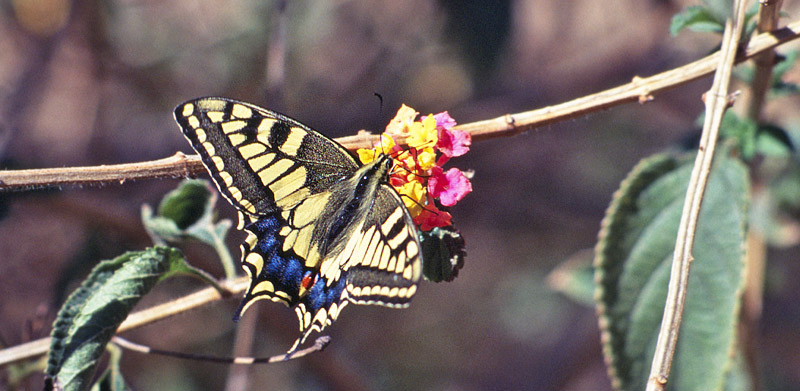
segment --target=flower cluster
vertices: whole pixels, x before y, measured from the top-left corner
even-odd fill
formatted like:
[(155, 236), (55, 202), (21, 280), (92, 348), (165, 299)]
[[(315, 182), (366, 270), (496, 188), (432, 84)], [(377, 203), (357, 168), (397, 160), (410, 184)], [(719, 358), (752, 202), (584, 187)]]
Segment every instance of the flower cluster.
[[(373, 149), (359, 149), (357, 153), (362, 163), (368, 163), (374, 160), (379, 153), (390, 154), (397, 164), (390, 176), (390, 183), (401, 195), (417, 226), (424, 231), (451, 225), (451, 215), (446, 211), (440, 210), (438, 205), (449, 207), (454, 205), (473, 189), (466, 175), (455, 167), (446, 171), (441, 167), (452, 157), (461, 156), (467, 152), (472, 140), (468, 133), (452, 129), (456, 123), (447, 112), (422, 117), (417, 121), (418, 112), (403, 104), (395, 117), (388, 125)], [(408, 148), (404, 149), (397, 145), (395, 138), (404, 138)]]

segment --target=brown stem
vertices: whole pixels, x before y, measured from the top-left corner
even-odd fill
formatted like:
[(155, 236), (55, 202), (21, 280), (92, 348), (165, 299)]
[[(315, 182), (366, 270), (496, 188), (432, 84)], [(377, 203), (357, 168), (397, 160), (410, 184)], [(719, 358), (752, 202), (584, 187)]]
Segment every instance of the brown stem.
[(677, 344), (689, 279), (690, 266), (693, 259), (692, 253), (695, 234), (704, 192), (710, 171), (723, 114), (730, 104), (728, 90), (735, 58), (737, 45), (743, 29), (745, 11), (744, 0), (735, 0), (734, 5), (734, 19), (726, 22), (719, 60), (711, 89), (705, 95), (705, 120), (698, 151), (686, 194), (674, 252), (666, 302), (646, 389), (648, 391), (662, 391), (666, 389), (672, 362)]
[[(657, 94), (711, 74), (720, 60), (720, 53), (716, 53), (678, 68), (645, 78), (635, 77), (631, 83), (560, 104), (522, 113), (508, 114), (492, 119), (459, 125), (455, 129), (470, 132), (474, 140), (511, 136), (539, 127), (570, 119), (630, 102), (648, 102)], [(165, 177), (183, 177), (203, 172), (202, 164), (196, 156), (187, 156), (179, 153), (174, 156), (154, 161), (106, 166), (0, 171), (0, 191), (33, 189), (52, 186), (75, 185), (92, 185), (112, 183), (123, 183), (128, 180)], [(771, 51), (774, 47), (800, 37), (800, 20), (772, 32), (759, 34), (751, 39), (746, 49), (735, 60), (741, 62), (765, 51)], [(360, 131), (358, 134), (337, 139), (346, 149), (370, 148), (379, 136)]]

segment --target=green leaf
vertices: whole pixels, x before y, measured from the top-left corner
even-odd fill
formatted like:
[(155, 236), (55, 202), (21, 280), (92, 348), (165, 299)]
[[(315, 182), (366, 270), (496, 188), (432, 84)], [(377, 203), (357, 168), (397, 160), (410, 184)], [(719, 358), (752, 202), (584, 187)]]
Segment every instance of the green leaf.
[(235, 277), (237, 268), (230, 253), (225, 244), (225, 238), (232, 224), (230, 220), (224, 219), (215, 223), (214, 207), (217, 200), (217, 193), (206, 180), (184, 180), (177, 189), (170, 192), (164, 197), (158, 208), (158, 214), (154, 215), (151, 207), (146, 204), (142, 206), (142, 219), (144, 226), (156, 244), (164, 244), (168, 242), (178, 242), (188, 238), (200, 241), (213, 247), (217, 251), (227, 278)]
[(120, 367), (120, 363), (122, 355), (122, 349), (112, 344), (107, 346), (110, 354), (108, 367), (91, 388), (92, 391), (129, 391), (130, 388), (125, 381), (122, 375)]
[(747, 161), (751, 160), (756, 155), (756, 141), (758, 130), (758, 126), (754, 121), (740, 117), (730, 110), (727, 110), (723, 117), (720, 129), (721, 136), (730, 139), (734, 141), (739, 152), (743, 159)]
[(721, 33), (724, 29), (724, 22), (722, 22), (705, 7), (701, 6), (690, 6), (673, 16), (670, 27), (670, 33), (674, 36), (678, 34), (683, 28), (688, 28), (696, 32), (708, 32)]
[(446, 227), (437, 227), (427, 232), (423, 231), (419, 231), (419, 238), (422, 249), (423, 269), (423, 275), (429, 280), (434, 282), (451, 281), (457, 276), (458, 272), (464, 265), (465, 251), (465, 242), (459, 231), (452, 226)]
[(548, 284), (551, 288), (560, 292), (578, 303), (590, 306), (594, 305), (594, 292), (595, 288), (594, 279), (594, 269), (592, 264), (593, 252), (589, 250), (583, 250), (561, 264), (548, 275), (547, 280)]
[(785, 96), (797, 94), (800, 90), (797, 84), (783, 80), (786, 73), (795, 66), (800, 52), (796, 51), (790, 51), (784, 55), (784, 57), (773, 68), (771, 84), (771, 93), (775, 96)]
[(192, 273), (197, 275), (197, 271), (187, 264), (182, 254), (176, 249), (164, 247), (155, 247), (143, 251), (129, 252), (112, 260), (104, 261), (97, 265), (76, 291), (72, 293), (61, 309), (54, 324), (48, 359), (46, 389), (53, 389), (55, 385), (66, 391), (88, 389), (98, 361), (108, 342), (139, 300), (144, 295), (158, 282), (177, 273)]
[(759, 127), (755, 142), (755, 146), (756, 152), (764, 156), (779, 157), (789, 157), (794, 151), (794, 147), (791, 139), (787, 132), (782, 128), (772, 125), (763, 125)]
[[(598, 283), (596, 292), (606, 358), (615, 388), (625, 390), (641, 390), (645, 388), (663, 313), (676, 237), (694, 154), (677, 157), (658, 155), (641, 161), (622, 183), (604, 218), (595, 253), (595, 279)], [(668, 384), (670, 390), (718, 390), (724, 388), (736, 339), (736, 327), (742, 286), (749, 180), (745, 166), (740, 161), (728, 157), (725, 150), (716, 155), (705, 192), (695, 237), (692, 266), (678, 344)]]
[[(800, 166), (795, 162), (780, 176), (769, 184), (769, 190), (776, 206), (779, 212), (790, 217), (795, 220), (800, 220)], [(782, 219), (772, 216), (774, 220), (779, 221)]]
[(727, 18), (732, 16), (733, 11), (733, 0), (702, 0), (702, 2), (710, 14), (714, 15), (714, 18), (719, 21), (724, 23)]
[(787, 72), (793, 68), (796, 63), (798, 56), (800, 52), (796, 50), (789, 52), (785, 54), (781, 60), (773, 67), (773, 71), (772, 75), (773, 83), (780, 81)]
[[(796, 63), (798, 57), (799, 51), (791, 51), (781, 58), (779, 62), (773, 67), (770, 84), (770, 89), (769, 93), (771, 98), (797, 94), (800, 90), (797, 84), (783, 80), (785, 73), (793, 68)], [(745, 83), (751, 84), (754, 78), (755, 70), (754, 66), (743, 65), (734, 69), (734, 75)]]
[(213, 206), (212, 201), (215, 201), (214, 193), (208, 187), (207, 182), (200, 180), (184, 180), (177, 189), (170, 192), (162, 199), (158, 209), (158, 214), (175, 222), (178, 228), (183, 230), (196, 223), (204, 216), (209, 208), (209, 203)]
[(150, 207), (145, 205), (143, 209), (143, 222), (150, 233), (156, 237), (165, 241), (173, 242), (178, 241), (186, 237), (190, 237), (213, 245), (213, 240), (207, 231), (213, 230), (213, 209), (217, 199), (216, 192), (210, 188), (208, 182), (201, 180), (184, 180), (178, 188), (168, 193), (162, 200), (158, 208), (158, 213), (154, 216)]

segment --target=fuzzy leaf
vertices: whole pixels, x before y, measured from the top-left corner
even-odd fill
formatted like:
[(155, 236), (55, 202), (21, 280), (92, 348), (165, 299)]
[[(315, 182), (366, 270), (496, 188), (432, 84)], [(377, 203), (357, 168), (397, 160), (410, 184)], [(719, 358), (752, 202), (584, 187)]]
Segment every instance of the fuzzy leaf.
[(95, 383), (92, 387), (90, 391), (129, 391), (130, 388), (125, 381), (122, 375), (120, 367), (120, 362), (122, 355), (121, 348), (112, 344), (108, 346), (110, 352), (110, 356), (108, 366), (104, 372)]
[(62, 307), (54, 323), (46, 373), (46, 389), (52, 389), (56, 386), (67, 391), (88, 389), (98, 361), (108, 342), (140, 298), (161, 280), (177, 273), (185, 273), (192, 270), (178, 250), (165, 247), (155, 247), (143, 251), (129, 252), (112, 260), (104, 261), (97, 265), (83, 283), (67, 300)]
[(763, 125), (759, 127), (755, 142), (755, 146), (757, 153), (765, 156), (778, 157), (789, 157), (794, 151), (794, 146), (790, 137), (785, 129), (772, 125)]
[[(645, 388), (664, 308), (673, 252), (686, 189), (694, 159), (693, 155), (679, 158), (659, 154), (644, 160), (637, 165), (620, 186), (604, 218), (595, 255), (598, 306), (606, 356), (614, 388), (622, 390), (641, 390)], [(670, 390), (724, 390), (735, 342), (735, 331), (741, 294), (749, 182), (746, 169), (740, 161), (727, 157), (725, 150), (716, 156), (704, 197), (695, 237), (692, 266), (681, 329), (668, 385)]]
[(683, 28), (688, 28), (696, 32), (707, 32), (722, 33), (724, 26), (717, 17), (710, 12), (706, 7), (700, 6), (690, 6), (673, 16), (670, 27), (670, 33), (674, 36), (678, 34)]
[(217, 198), (217, 192), (213, 190), (207, 182), (202, 180), (187, 180), (182, 182), (178, 188), (168, 193), (162, 200), (158, 208), (158, 213), (154, 216), (151, 208), (145, 204), (142, 209), (142, 219), (147, 230), (155, 237), (162, 241), (175, 242), (187, 237), (215, 246), (218, 241), (218, 235), (222, 234), (223, 239), (231, 225), (230, 220), (223, 220), (214, 224), (214, 208)]
[(206, 180), (184, 180), (179, 187), (167, 194), (159, 205), (158, 214), (154, 215), (151, 207), (146, 204), (142, 206), (142, 218), (143, 224), (156, 245), (163, 245), (167, 242), (176, 243), (188, 238), (193, 239), (212, 246), (216, 251), (224, 268), (226, 277), (230, 278), (235, 277), (237, 268), (225, 243), (225, 239), (232, 225), (231, 220), (225, 219), (215, 222), (215, 214), (214, 209), (217, 199), (217, 193)]
[(574, 301), (583, 305), (592, 306), (594, 303), (594, 292), (595, 288), (594, 277), (594, 269), (592, 263), (593, 252), (587, 249), (579, 252), (560, 264), (559, 266), (548, 274), (547, 281), (549, 286), (553, 289), (560, 292)]
[(187, 180), (182, 182), (178, 188), (168, 193), (162, 200), (158, 209), (158, 214), (175, 222), (179, 229), (184, 230), (199, 221), (209, 208), (209, 204), (214, 200), (214, 194), (208, 186), (207, 182), (200, 180)]

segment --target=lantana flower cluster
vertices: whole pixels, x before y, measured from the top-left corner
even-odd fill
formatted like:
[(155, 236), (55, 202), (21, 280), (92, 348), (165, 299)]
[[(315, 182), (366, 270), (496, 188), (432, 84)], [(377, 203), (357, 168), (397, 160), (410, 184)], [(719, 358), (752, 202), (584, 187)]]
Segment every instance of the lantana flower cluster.
[[(401, 195), (417, 226), (425, 232), (437, 227), (445, 227), (451, 225), (451, 216), (449, 212), (439, 209), (438, 205), (449, 207), (454, 205), (473, 189), (466, 175), (458, 168), (451, 168), (446, 171), (442, 167), (450, 158), (463, 155), (468, 151), (471, 144), (470, 134), (452, 129), (456, 123), (447, 112), (417, 118), (419, 113), (412, 108), (403, 105), (373, 148), (357, 150), (358, 158), (365, 164), (371, 162), (381, 153), (391, 155), (397, 164), (390, 176), (390, 183)], [(404, 139), (408, 147), (403, 148), (396, 144), (396, 138)]]

